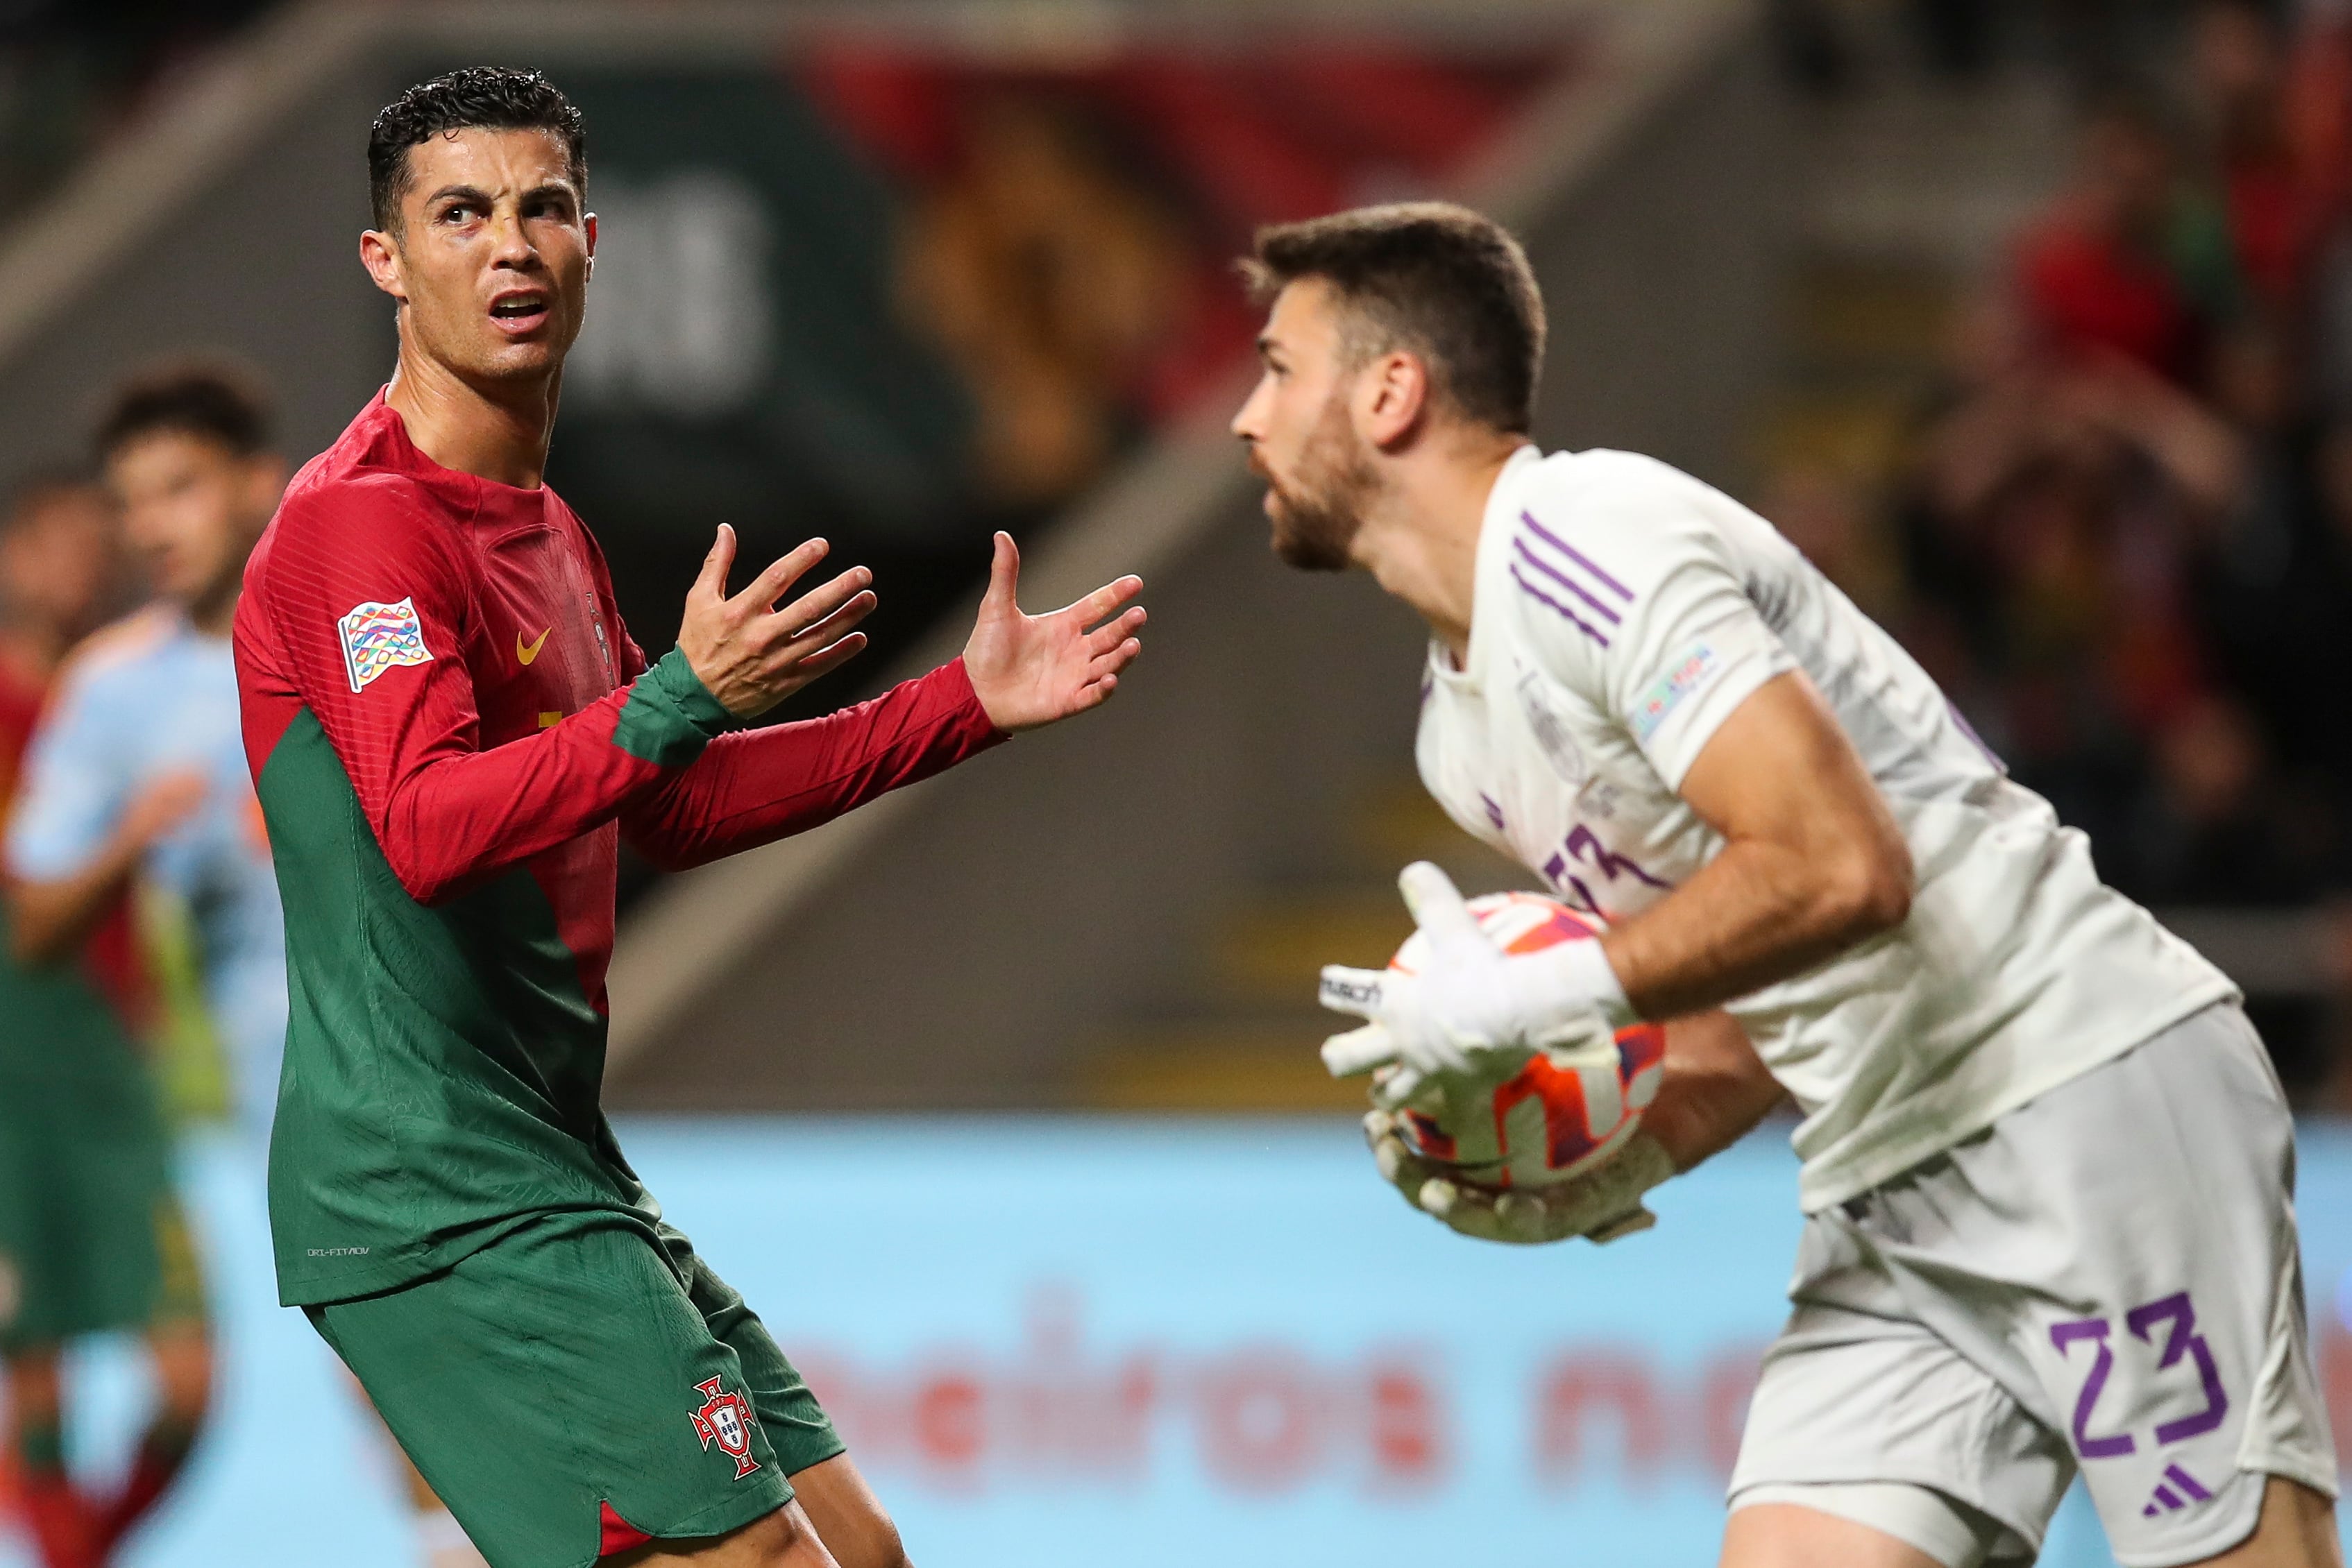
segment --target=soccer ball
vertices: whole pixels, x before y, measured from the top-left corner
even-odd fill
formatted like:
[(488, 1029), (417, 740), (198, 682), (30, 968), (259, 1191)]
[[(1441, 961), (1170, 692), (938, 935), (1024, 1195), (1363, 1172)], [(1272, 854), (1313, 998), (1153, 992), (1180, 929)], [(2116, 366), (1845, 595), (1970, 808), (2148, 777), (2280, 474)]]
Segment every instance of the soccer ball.
[[(1603, 1162), (1630, 1137), (1660, 1084), (1664, 1051), (1664, 1030), (1657, 1024), (1639, 1023), (1617, 1032), (1615, 1063), (1567, 1069), (1538, 1054), (1501, 1085), (1444, 1085), (1442, 1105), (1422, 1104), (1406, 1109), (1399, 1120), (1405, 1138), (1423, 1157), (1444, 1166), (1457, 1182), (1490, 1188), (1534, 1187), (1565, 1181)], [(1486, 936), (1507, 955), (1528, 954), (1565, 942), (1595, 939), (1602, 924), (1549, 897), (1519, 891), (1473, 897), (1467, 906)], [(1388, 965), (1392, 971), (1413, 973), (1425, 959), (1426, 939), (1418, 932), (1405, 942)]]

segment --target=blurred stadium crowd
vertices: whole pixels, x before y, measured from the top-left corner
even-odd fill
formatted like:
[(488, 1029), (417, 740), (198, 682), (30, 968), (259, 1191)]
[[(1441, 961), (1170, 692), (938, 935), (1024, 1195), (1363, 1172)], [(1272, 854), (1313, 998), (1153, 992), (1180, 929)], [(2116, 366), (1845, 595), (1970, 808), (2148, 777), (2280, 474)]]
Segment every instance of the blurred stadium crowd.
[[(2336, 675), (2352, 652), (2352, 12), (2208, 0), (2184, 8), (2053, 5), (2040, 37), (2058, 45), (2082, 110), (2073, 167), (2059, 194), (2010, 239), (1957, 316), (1938, 384), (1911, 422), (1894, 480), (1868, 494), (1791, 480), (1765, 498), (1765, 510), (1917, 654), (2014, 771), (2092, 835), (2104, 874), (2154, 906), (2344, 904), (2352, 895), (2352, 700)], [(1922, 3), (1912, 9), (1929, 63), (1952, 77), (1995, 68), (1997, 8)], [(1827, 97), (1846, 89), (1850, 63), (1824, 11), (1780, 6), (1784, 55), (1801, 83)], [(2318, 1039), (2288, 1053), (2344, 1056)], [(2332, 1070), (2315, 1059), (2299, 1075), (2324, 1081)], [(2340, 1104), (2352, 1088), (2310, 1084)]]
[(0, 223), (10, 219), (48, 193), (81, 159), (131, 120), (217, 40), (270, 5), (270, 0), (0, 0)]
[(2352, 728), (2317, 675), (2340, 658), (2352, 630), (2352, 27), (2322, 25), (2291, 34), (2250, 3), (2200, 6), (2189, 45), (2192, 94), (2186, 102), (2128, 85), (2095, 89), (2069, 187), (2015, 242), (2011, 266), (1965, 313), (1945, 391), (1921, 424), (1915, 471), (1895, 504), (1895, 530), (1911, 598), (1899, 617), (1909, 640), (2018, 770), (2095, 836), (2109, 875), (2151, 903), (2273, 903), (2305, 899), (2344, 882)]

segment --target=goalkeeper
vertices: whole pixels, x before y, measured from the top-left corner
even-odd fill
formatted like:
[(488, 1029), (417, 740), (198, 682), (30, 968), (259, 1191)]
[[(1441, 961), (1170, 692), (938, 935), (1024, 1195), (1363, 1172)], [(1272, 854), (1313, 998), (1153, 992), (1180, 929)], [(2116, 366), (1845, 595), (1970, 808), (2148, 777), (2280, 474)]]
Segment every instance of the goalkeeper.
[(1787, 1328), (1766, 1358), (1734, 1474), (1725, 1563), (1965, 1567), (2031, 1560), (2063, 1490), (2079, 1472), (2123, 1563), (2334, 1564), (2335, 1459), (2308, 1352), (2292, 1196), (2294, 1128), (2264, 1051), (2223, 974), (2098, 879), (2086, 840), (2008, 777), (1921, 668), (1761, 518), (1687, 475), (1625, 452), (1543, 453), (1528, 440), (1545, 319), (1517, 243), (1477, 214), (1428, 204), (1368, 209), (1262, 232), (1246, 268), (1272, 309), (1259, 344), (1265, 373), (1234, 423), (1264, 480), (1276, 553), (1305, 570), (1365, 569), (1431, 627), (1417, 752), (1423, 782), (1458, 823), (1610, 925), (1602, 937), (1507, 958), (1488, 946), (1441, 873), (1412, 867), (1404, 889), (1433, 950), (1417, 975), (1327, 970), (1324, 1002), (1367, 1021), (1326, 1048), (1339, 1071), (1381, 1070), (1376, 1098), (1392, 1109), (1443, 1078), (1498, 1082), (1540, 1049), (1574, 1054), (1632, 1021), (1727, 1010), (1765, 1067), (1691, 1072), (1691, 1051), (1732, 1062), (1720, 1018), (1681, 1031), (1685, 1070), (1662, 1085), (1649, 1132), (1589, 1177), (1504, 1200), (1430, 1177), (1375, 1114), (1375, 1145), (1409, 1200), (1470, 1235), (1512, 1239), (1618, 1235), (1644, 1222), (1640, 1196), (1787, 1094), (1796, 1102), (1804, 1230)]

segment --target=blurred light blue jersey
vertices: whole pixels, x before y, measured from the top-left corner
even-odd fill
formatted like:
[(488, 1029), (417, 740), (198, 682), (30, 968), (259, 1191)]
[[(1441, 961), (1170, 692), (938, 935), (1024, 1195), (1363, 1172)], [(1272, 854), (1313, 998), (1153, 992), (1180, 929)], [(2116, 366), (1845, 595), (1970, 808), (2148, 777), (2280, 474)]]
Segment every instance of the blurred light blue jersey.
[(183, 899), (193, 919), (209, 1009), (227, 1055), (236, 1114), (243, 1125), (266, 1134), (277, 1097), (287, 1010), (284, 930), (274, 867), (245, 758), (231, 642), (200, 634), (176, 610), (151, 606), (91, 638), (68, 663), (28, 752), (8, 836), (8, 857), (16, 875), (37, 881), (61, 880), (81, 872), (101, 852), (129, 804), (157, 779), (177, 773), (197, 772), (212, 785), (195, 815), (151, 850), (144, 871), (154, 883)]

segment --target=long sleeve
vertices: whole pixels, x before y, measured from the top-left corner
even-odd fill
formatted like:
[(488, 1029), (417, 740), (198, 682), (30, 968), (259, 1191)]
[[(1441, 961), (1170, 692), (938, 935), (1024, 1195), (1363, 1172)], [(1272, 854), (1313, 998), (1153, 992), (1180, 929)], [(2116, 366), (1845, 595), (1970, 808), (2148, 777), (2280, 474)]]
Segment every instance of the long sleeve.
[(669, 870), (696, 865), (815, 826), (896, 788), (935, 775), (1003, 739), (982, 710), (960, 659), (858, 706), (817, 719), (722, 737), (711, 743), (696, 761), (631, 802), (622, 814), (623, 834), (646, 858)]
[(248, 688), (248, 750), (259, 770), (278, 736), (252, 730), (298, 704), (314, 715), (341, 763), (388, 863), (411, 896), (430, 904), (614, 820), (632, 798), (684, 772), (729, 718), (675, 651), (618, 689), (525, 738), (481, 749), (479, 707), (466, 648), (476, 628), (474, 585), (455, 542), (413, 489), (382, 481), (345, 485), (288, 505), (251, 567), (238, 620), (238, 655)]

